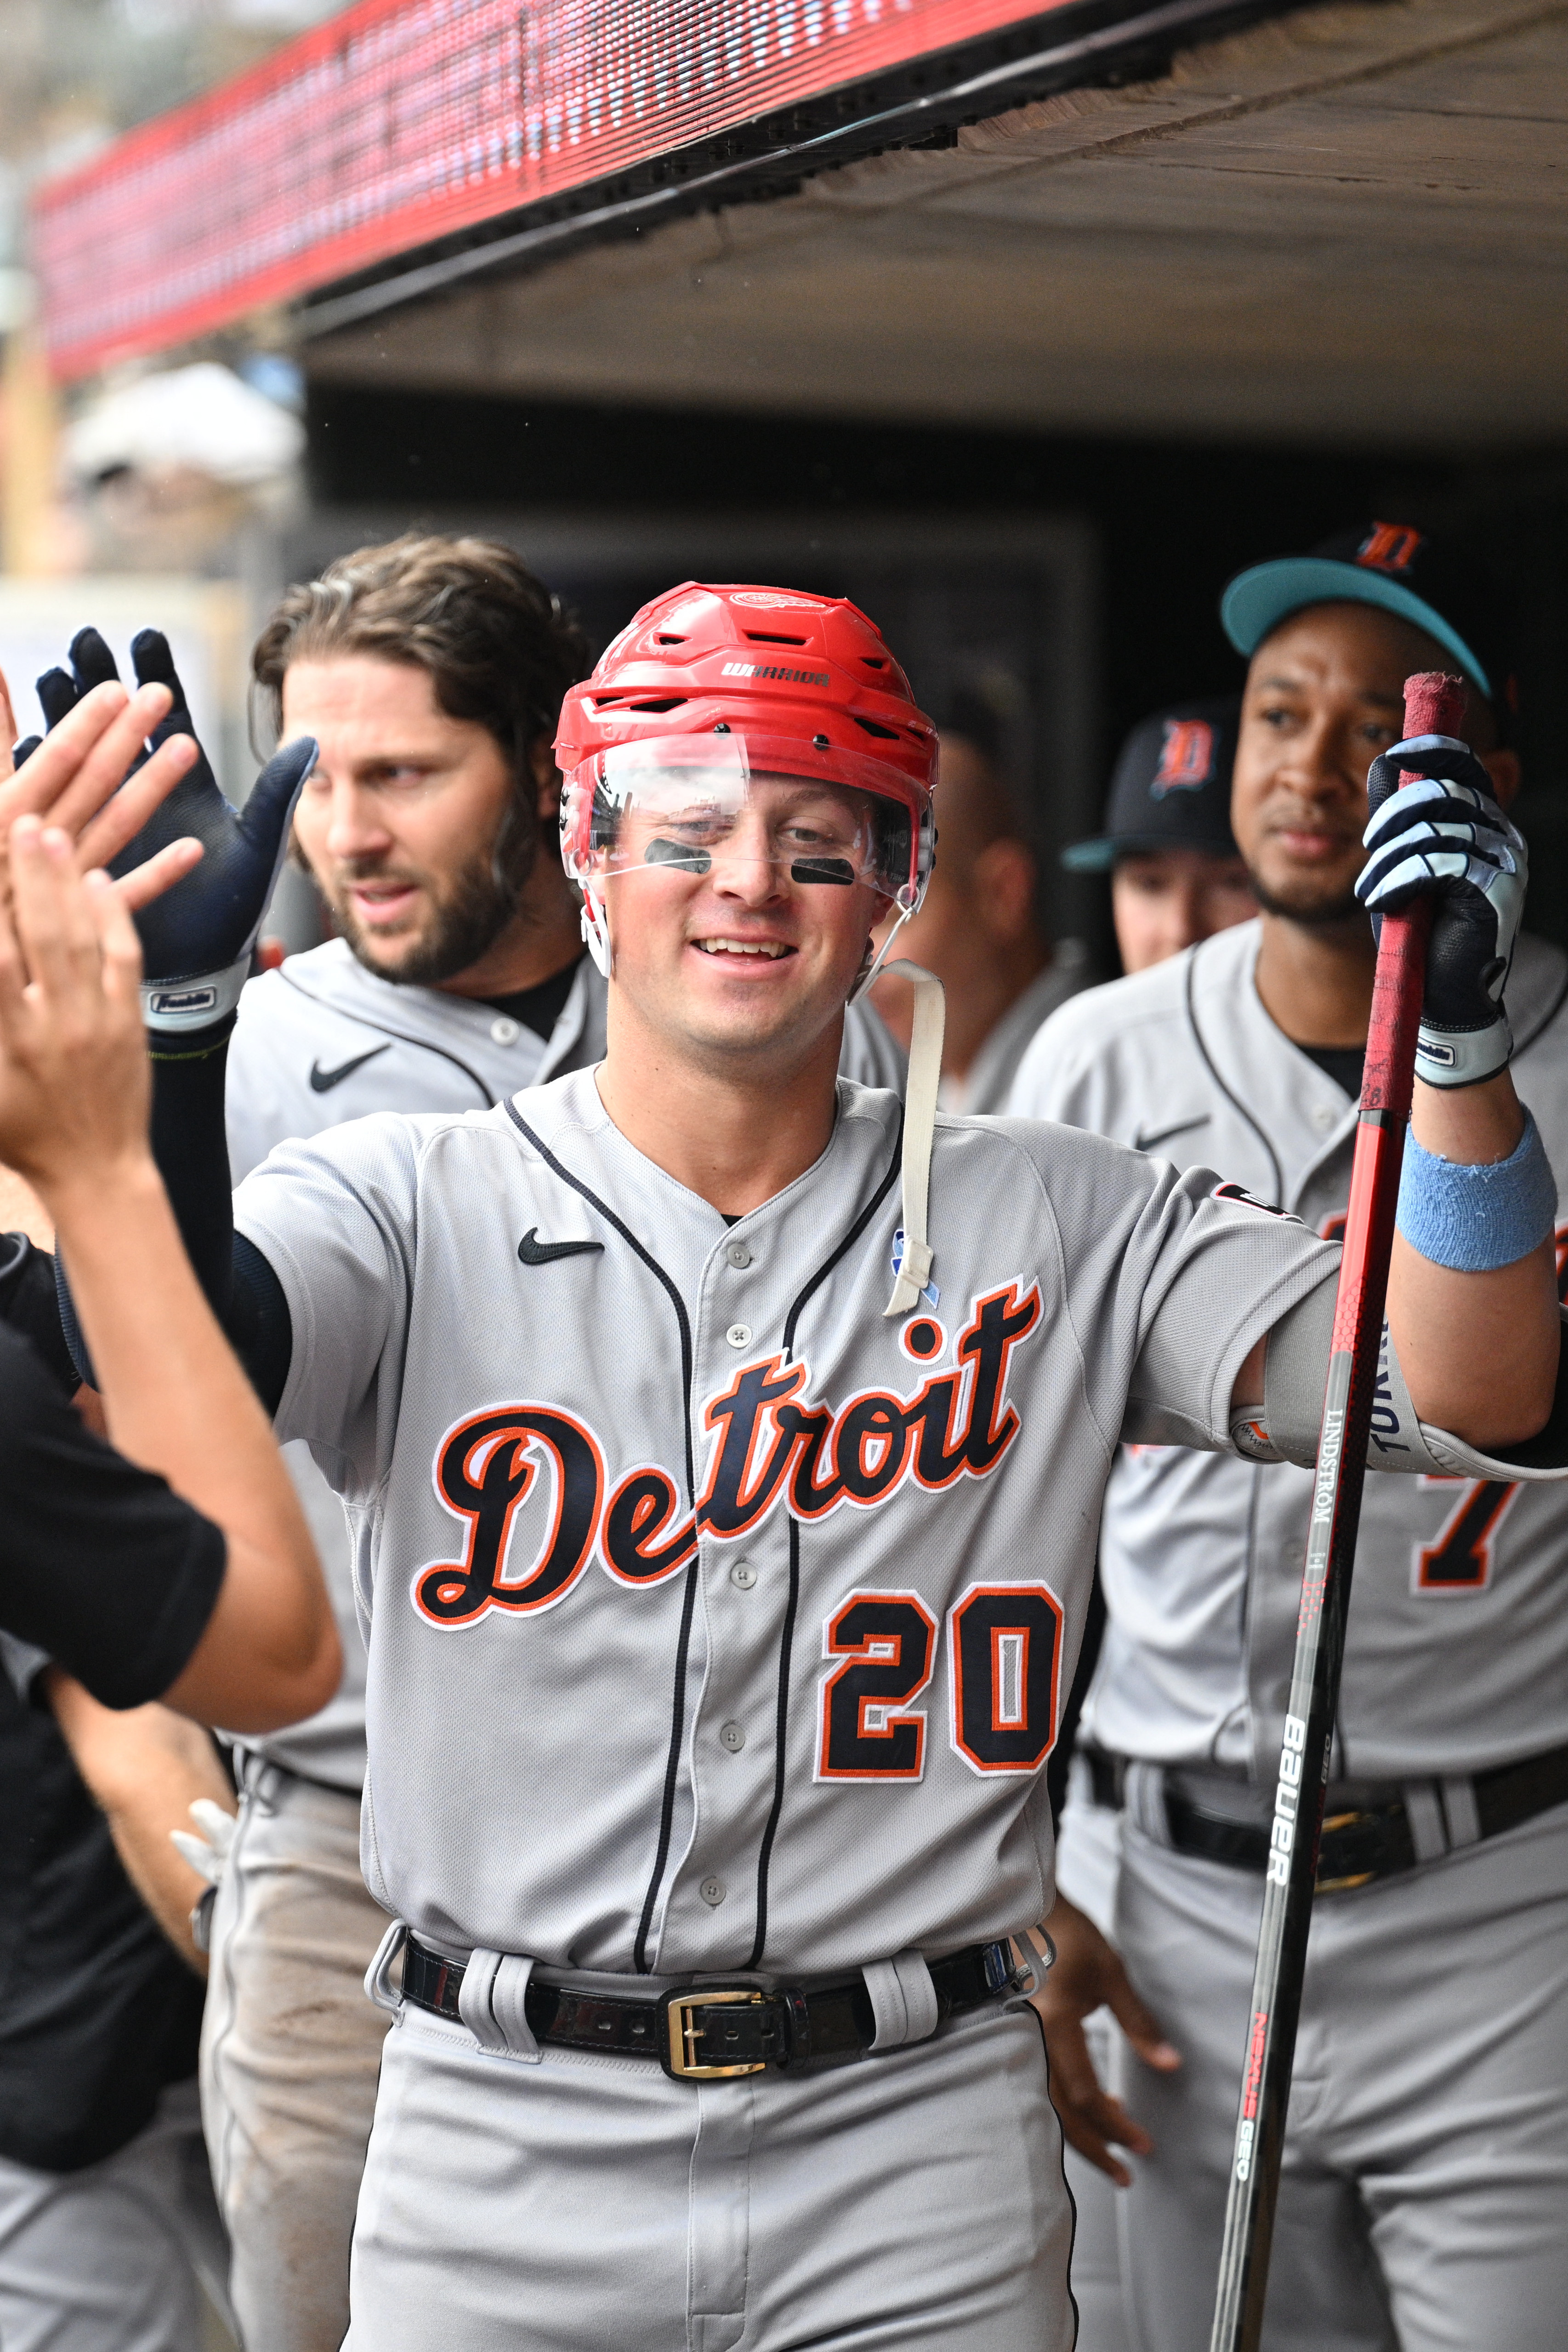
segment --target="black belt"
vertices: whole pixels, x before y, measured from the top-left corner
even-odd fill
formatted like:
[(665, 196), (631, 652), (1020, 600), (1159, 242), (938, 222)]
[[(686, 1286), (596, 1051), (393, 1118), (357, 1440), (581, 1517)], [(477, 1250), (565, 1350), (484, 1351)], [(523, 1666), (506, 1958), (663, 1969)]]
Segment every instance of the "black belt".
[[(1385, 1801), (1326, 1813), (1320, 1843), (1317, 1885), (1318, 1892), (1347, 1891), (1414, 1868), (1419, 1859), (1405, 1799), (1392, 1794)], [(1479, 1840), (1490, 1839), (1568, 1800), (1568, 1745), (1471, 1777)], [(1225, 1819), (1208, 1812), (1167, 1786), (1165, 1800), (1171, 1843), (1176, 1850), (1262, 1875), (1266, 1871), (1271, 1834), (1265, 1825)], [(1080, 1749), (1089, 1768), (1095, 1803), (1117, 1810), (1122, 1806), (1126, 1761), (1094, 1750)]]
[[(687, 1986), (648, 2000), (576, 1990), (529, 1978), (525, 1995), (525, 2018), (538, 2042), (657, 2060), (670, 2076), (695, 2079), (753, 2074), (770, 2064), (796, 2068), (816, 2059), (860, 2053), (871, 2048), (876, 2029), (871, 1997), (862, 1976), (810, 1992), (787, 1988), (767, 1992), (750, 1985)], [(972, 2010), (1010, 1992), (1028, 1990), (1030, 1971), (1016, 1968), (1009, 1943), (994, 1942), (964, 1949), (929, 1964), (939, 2020)], [(410, 1933), (403, 1949), (402, 1997), (434, 2014), (461, 2021), (459, 1997), (465, 1964), (444, 1958)]]

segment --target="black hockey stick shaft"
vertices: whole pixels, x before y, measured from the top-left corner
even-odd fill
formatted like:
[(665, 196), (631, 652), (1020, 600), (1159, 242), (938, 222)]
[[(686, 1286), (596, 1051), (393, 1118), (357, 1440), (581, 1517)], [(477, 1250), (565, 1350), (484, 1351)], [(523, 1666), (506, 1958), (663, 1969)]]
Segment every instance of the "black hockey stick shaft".
[[(1256, 2352), (1260, 2345), (1326, 1787), (1329, 1775), (1368, 1436), (1375, 1394), (1405, 1135), (1412, 1101), (1415, 1054), (1431, 916), (1429, 900), (1419, 899), (1382, 922), (1288, 1708), (1280, 1762), (1210, 2352)], [(1463, 723), (1463, 684), (1440, 673), (1425, 673), (1406, 681), (1405, 735), (1457, 734)]]

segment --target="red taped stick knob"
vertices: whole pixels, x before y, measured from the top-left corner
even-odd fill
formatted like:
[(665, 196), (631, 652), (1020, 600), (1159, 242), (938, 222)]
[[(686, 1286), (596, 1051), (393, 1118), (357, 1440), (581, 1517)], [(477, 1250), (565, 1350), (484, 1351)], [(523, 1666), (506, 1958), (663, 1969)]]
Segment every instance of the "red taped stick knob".
[[(1466, 689), (1462, 678), (1441, 672), (1416, 673), (1406, 678), (1404, 690), (1404, 730), (1406, 739), (1429, 733), (1460, 737), (1464, 718)], [(1402, 771), (1402, 782), (1410, 780), (1410, 774)]]

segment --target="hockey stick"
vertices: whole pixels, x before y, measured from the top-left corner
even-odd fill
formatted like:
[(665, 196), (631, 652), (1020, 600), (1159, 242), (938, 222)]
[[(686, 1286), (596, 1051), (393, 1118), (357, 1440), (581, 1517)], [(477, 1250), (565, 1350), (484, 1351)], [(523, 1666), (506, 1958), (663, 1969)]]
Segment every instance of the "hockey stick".
[[(1421, 898), (1382, 920), (1288, 1709), (1279, 1769), (1210, 2352), (1257, 2352), (1260, 2336), (1325, 1792), (1330, 1769), (1348, 1608), (1405, 1138), (1412, 1101), (1415, 1054), (1431, 915), (1430, 900)], [(1406, 679), (1404, 735), (1457, 734), (1463, 722), (1463, 682), (1434, 671)]]

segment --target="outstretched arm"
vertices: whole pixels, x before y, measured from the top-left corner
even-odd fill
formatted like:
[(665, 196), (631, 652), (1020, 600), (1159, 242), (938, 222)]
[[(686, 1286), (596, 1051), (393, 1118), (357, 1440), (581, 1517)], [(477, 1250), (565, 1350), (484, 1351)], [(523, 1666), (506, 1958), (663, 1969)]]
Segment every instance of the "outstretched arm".
[(194, 1279), (147, 1140), (149, 1085), (139, 1002), (141, 955), (130, 915), (103, 875), (75, 878), (69, 838), (26, 817), (11, 829), (12, 911), (0, 910), (0, 1155), (29, 1181), (46, 1205), (70, 1264), (73, 1291), (115, 1444), (132, 1460), (158, 1472), (225, 1536), (228, 1569), (205, 1632), (166, 1698), (179, 1710), (243, 1730), (268, 1729), (312, 1712), (329, 1697), (341, 1670), (337, 1633), (305, 1523), (263, 1412)]

